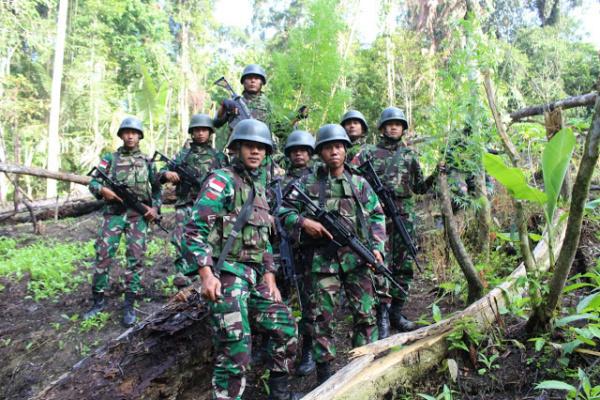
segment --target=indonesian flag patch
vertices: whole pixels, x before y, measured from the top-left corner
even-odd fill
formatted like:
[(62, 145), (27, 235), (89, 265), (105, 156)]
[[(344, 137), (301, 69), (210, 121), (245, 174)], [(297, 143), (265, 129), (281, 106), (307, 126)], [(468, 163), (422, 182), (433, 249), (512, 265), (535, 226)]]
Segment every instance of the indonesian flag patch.
[(108, 161), (104, 159), (102, 159), (99, 165), (100, 168), (102, 169), (106, 169), (108, 166)]
[(208, 183), (207, 188), (208, 189), (206, 195), (209, 199), (214, 200), (216, 200), (219, 195), (224, 189), (226, 185), (225, 183), (220, 181), (216, 178), (211, 178)]

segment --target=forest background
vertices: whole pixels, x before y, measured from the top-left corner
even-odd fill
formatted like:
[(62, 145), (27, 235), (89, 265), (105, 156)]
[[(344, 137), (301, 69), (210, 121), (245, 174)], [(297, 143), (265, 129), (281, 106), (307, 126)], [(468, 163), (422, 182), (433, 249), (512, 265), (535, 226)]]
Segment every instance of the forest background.
[[(425, 165), (433, 165), (451, 140), (459, 140), (466, 125), (474, 131), (461, 169), (481, 169), (481, 162), (469, 162), (469, 152), (476, 160), (484, 144), (490, 146), (497, 136), (481, 82), (482, 72), (491, 71), (501, 109), (509, 111), (592, 91), (600, 72), (597, 46), (581, 36), (581, 26), (568, 15), (596, 4), (573, 1), (531, 1), (499, 0), (475, 2), (445, 1), (367, 2), (378, 10), (374, 41), (362, 44), (360, 34), (365, 28), (364, 2), (327, 0), (250, 1), (251, 23), (239, 29), (220, 22), (215, 15), (217, 1), (111, 1), (23, 0), (1, 2), (0, 16), (0, 161), (85, 174), (98, 160), (101, 153), (115, 149), (120, 143), (114, 132), (123, 116), (131, 113), (144, 119), (146, 134), (141, 148), (149, 154), (157, 148), (171, 155), (185, 142), (190, 115), (199, 112), (212, 114), (227, 94), (212, 83), (224, 75), (239, 89), (240, 70), (248, 63), (261, 63), (270, 77), (265, 89), (279, 117), (287, 116), (303, 104), (310, 106), (310, 116), (300, 126), (313, 132), (323, 123), (336, 122), (347, 108), (362, 110), (370, 123), (369, 142), (376, 140), (375, 121), (383, 108), (392, 104), (404, 109), (410, 122), (412, 138), (423, 136), (432, 139), (419, 147)], [(533, 151), (546, 140), (543, 125), (528, 122), (514, 125), (509, 133), (522, 150)], [(20, 183), (31, 198), (53, 197), (72, 190), (68, 183), (25, 177)], [(587, 129), (591, 108), (566, 111), (569, 127)], [(10, 200), (14, 189), (4, 174), (0, 175), (0, 204)], [(216, 146), (224, 146), (225, 134), (216, 134)], [(471, 8), (474, 18), (464, 19), (467, 7)]]

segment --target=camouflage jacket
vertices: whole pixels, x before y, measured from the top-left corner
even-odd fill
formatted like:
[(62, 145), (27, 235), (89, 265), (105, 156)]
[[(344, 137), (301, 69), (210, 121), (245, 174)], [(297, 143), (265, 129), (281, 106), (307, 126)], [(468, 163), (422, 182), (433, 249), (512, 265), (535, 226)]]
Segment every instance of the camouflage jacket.
[(238, 160), (233, 160), (232, 166), (214, 171), (206, 180), (192, 210), (192, 214), (185, 227), (181, 245), (185, 259), (191, 266), (214, 266), (227, 239), (230, 235), (237, 217), (254, 185), (255, 195), (252, 214), (249, 220), (242, 228), (225, 260), (222, 269), (256, 284), (257, 274), (277, 271), (273, 261), (273, 252), (269, 237), (272, 231), (273, 220), (267, 203), (265, 187), (258, 178), (258, 174), (252, 174), (245, 170)]
[(347, 162), (351, 162), (356, 155), (361, 151), (366, 144), (366, 137), (364, 136), (357, 139), (354, 143), (353, 141), (352, 146), (348, 147), (347, 150), (346, 160)]
[[(312, 198), (315, 203), (320, 203), (319, 195), (321, 185), (325, 186), (323, 204), (327, 210), (331, 211), (335, 210), (344, 218), (348, 226), (355, 231), (359, 238), (373, 250), (377, 250), (384, 254), (384, 245), (386, 240), (385, 215), (376, 195), (364, 178), (348, 172), (339, 177), (330, 177), (325, 166), (320, 166), (313, 173), (304, 176), (297, 182), (303, 191)], [(345, 247), (338, 250), (336, 254), (325, 254), (327, 243), (321, 242), (310, 245), (315, 247), (315, 255), (325, 256), (331, 262), (321, 263), (313, 263), (312, 272), (335, 273), (352, 270), (363, 263), (350, 249)], [(301, 225), (305, 217), (311, 218), (311, 215), (306, 215), (306, 211), (302, 204), (297, 201), (291, 200), (284, 203), (277, 215), (295, 240), (306, 243), (306, 239), (302, 233)], [(367, 226), (361, 226), (361, 220)], [(363, 218), (359, 217), (359, 213), (362, 213)]]
[[(202, 182), (211, 171), (222, 168), (228, 165), (228, 161), (227, 157), (223, 152), (215, 150), (208, 144), (199, 145), (192, 142), (189, 148), (182, 148), (173, 160), (177, 164), (185, 163), (194, 170), (198, 181)], [(176, 188), (177, 200), (175, 206), (191, 205), (195, 200), (199, 191), (195, 188), (180, 181)], [(169, 170), (168, 166), (164, 166), (158, 173), (158, 178), (162, 184), (165, 180), (164, 177), (165, 173)]]
[[(272, 115), (272, 107), (266, 95), (261, 92), (257, 94), (251, 94), (244, 91), (242, 97), (251, 114), (252, 118), (259, 120), (270, 126)], [(215, 127), (219, 128), (228, 122), (231, 131), (237, 124), (237, 123), (244, 118), (240, 115), (229, 115), (225, 114), (223, 117), (214, 119)]]
[(375, 146), (370, 145), (357, 154), (352, 161), (353, 166), (358, 166), (371, 157), (375, 169), (381, 180), (395, 196), (397, 205), (402, 213), (406, 215), (411, 215), (414, 211), (414, 203), (413, 194), (423, 194), (427, 192), (432, 185), (436, 175), (434, 174), (424, 180), (422, 172), (416, 153), (400, 141), (393, 141), (385, 138)]
[[(159, 208), (161, 204), (161, 188), (156, 179), (156, 172), (152, 162), (137, 148), (130, 151), (121, 146), (117, 151), (103, 155), (98, 168), (116, 182), (127, 184), (131, 191), (145, 204), (154, 207)], [(97, 198), (101, 200), (100, 190), (105, 185), (101, 178), (93, 178), (89, 185), (90, 192)], [(105, 207), (105, 213), (114, 214), (121, 214), (126, 211), (125, 207), (118, 203), (107, 203)], [(137, 214), (134, 209), (127, 209), (128, 213)]]

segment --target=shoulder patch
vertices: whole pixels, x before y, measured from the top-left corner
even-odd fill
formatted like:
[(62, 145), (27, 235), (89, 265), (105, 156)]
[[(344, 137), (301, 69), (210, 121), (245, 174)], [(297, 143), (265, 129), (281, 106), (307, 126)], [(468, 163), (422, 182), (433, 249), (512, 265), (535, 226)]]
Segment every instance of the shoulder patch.
[(105, 169), (108, 167), (109, 163), (106, 159), (102, 159), (100, 163), (99, 162), (99, 167)]
[(208, 182), (206, 187), (207, 191), (206, 192), (206, 196), (211, 200), (216, 200), (221, 193), (224, 189), (226, 185), (226, 183), (221, 181), (217, 177), (213, 176)]

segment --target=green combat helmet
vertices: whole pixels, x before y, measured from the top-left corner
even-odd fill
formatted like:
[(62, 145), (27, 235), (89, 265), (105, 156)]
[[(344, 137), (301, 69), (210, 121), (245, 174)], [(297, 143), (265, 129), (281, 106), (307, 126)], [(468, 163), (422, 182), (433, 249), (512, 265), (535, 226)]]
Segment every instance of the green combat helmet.
[(294, 130), (288, 137), (284, 149), (284, 153), (288, 158), (293, 147), (304, 147), (309, 148), (309, 153), (312, 154), (315, 148), (315, 140), (313, 136), (309, 132), (301, 130)]
[(261, 143), (266, 145), (268, 154), (271, 154), (273, 150), (273, 143), (270, 130), (266, 124), (256, 119), (247, 119), (239, 122), (235, 127), (232, 133), (228, 147), (230, 150), (234, 144), (239, 141), (249, 141)]
[(203, 127), (211, 129), (211, 133), (214, 133), (215, 129), (213, 119), (209, 116), (205, 114), (196, 114), (192, 116), (188, 129), (188, 133), (192, 133), (193, 128)]
[(131, 129), (139, 132), (140, 134), (140, 139), (143, 139), (144, 136), (143, 133), (142, 121), (134, 117), (127, 117), (122, 120), (116, 135), (120, 137), (121, 131), (125, 129)]
[(362, 113), (356, 110), (349, 110), (344, 114), (340, 123), (343, 126), (346, 121), (353, 119), (360, 121), (363, 128), (363, 134), (368, 132), (368, 127), (366, 119)]
[(408, 130), (408, 122), (406, 119), (405, 115), (401, 109), (392, 106), (384, 109), (380, 116), (378, 123), (378, 129), (381, 129), (386, 122), (394, 120), (400, 121), (403, 124), (404, 130)]
[(240, 83), (244, 84), (243, 83), (243, 82), (246, 76), (251, 75), (256, 75), (260, 77), (263, 83), (263, 85), (266, 84), (267, 78), (266, 79), (266, 74), (264, 70), (260, 65), (255, 64), (251, 64), (247, 66), (246, 66), (243, 71), (241, 76)]
[(345, 130), (341, 125), (335, 124), (326, 124), (319, 129), (317, 133), (317, 137), (315, 147), (316, 152), (320, 152), (321, 146), (326, 143), (336, 141), (342, 141), (346, 147), (351, 146), (352, 144)]

